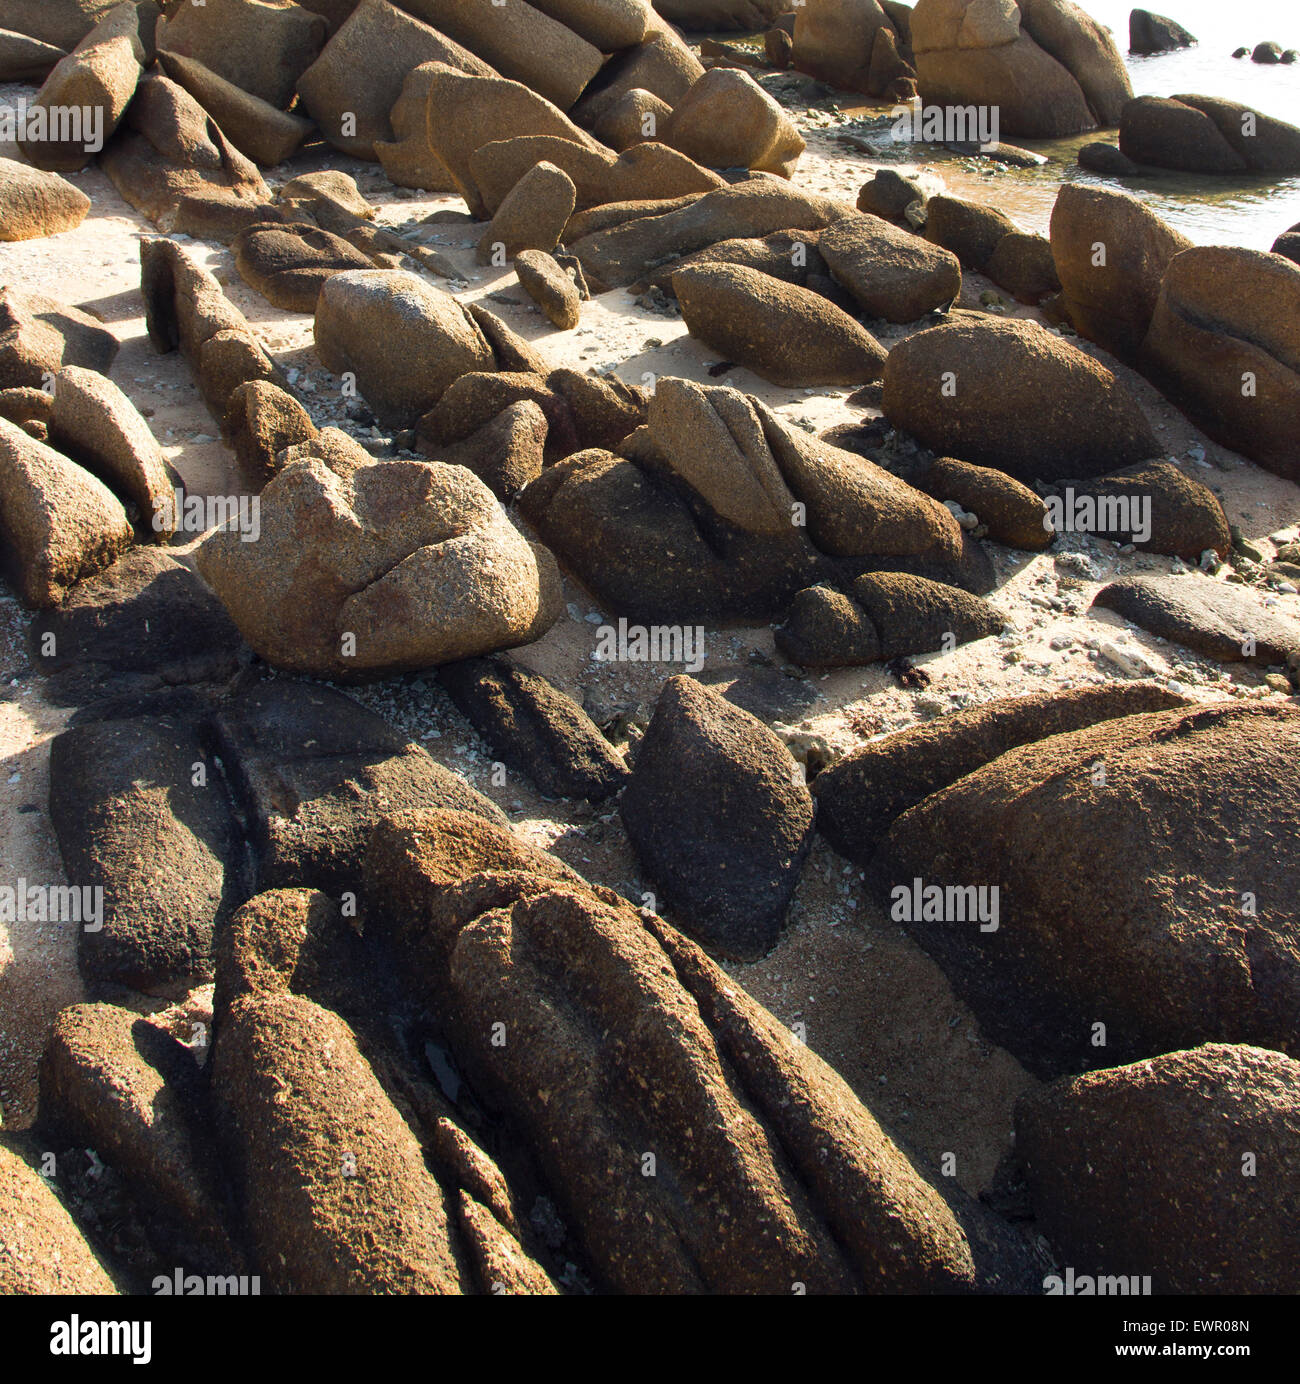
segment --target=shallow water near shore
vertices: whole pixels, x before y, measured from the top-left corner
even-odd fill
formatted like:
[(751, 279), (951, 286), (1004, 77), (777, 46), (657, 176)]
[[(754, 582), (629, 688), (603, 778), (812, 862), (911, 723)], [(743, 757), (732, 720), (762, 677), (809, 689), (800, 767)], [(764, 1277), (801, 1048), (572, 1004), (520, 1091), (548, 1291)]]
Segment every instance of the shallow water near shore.
[[(998, 206), (1026, 229), (1045, 233), (1061, 182), (1076, 182), (1121, 190), (1136, 197), (1197, 244), (1229, 244), (1267, 251), (1281, 233), (1300, 222), (1300, 177), (1215, 177), (1152, 170), (1141, 177), (1123, 180), (1103, 177), (1077, 166), (1078, 149), (1097, 140), (1116, 142), (1117, 131), (1099, 131), (1061, 141), (1028, 141), (1009, 134), (1005, 139), (1047, 157), (1048, 162), (1035, 170), (1017, 169), (953, 155), (942, 149), (895, 143), (871, 162), (886, 166), (933, 168), (952, 194)], [(1128, 22), (1131, 5), (1120, 0), (1085, 0), (1080, 7), (1112, 30), (1126, 61), (1135, 95), (1200, 94), (1236, 101), (1293, 124), (1300, 124), (1300, 65), (1263, 65), (1230, 56), (1237, 48), (1269, 41), (1300, 49), (1300, 5), (1289, 0), (1246, 0), (1229, 8), (1214, 0), (1165, 0), (1153, 8), (1184, 25), (1199, 41), (1194, 47), (1160, 55), (1142, 56), (1128, 54)], [(847, 132), (878, 146), (890, 146), (893, 121), (889, 110), (841, 96), (826, 98), (851, 119)]]

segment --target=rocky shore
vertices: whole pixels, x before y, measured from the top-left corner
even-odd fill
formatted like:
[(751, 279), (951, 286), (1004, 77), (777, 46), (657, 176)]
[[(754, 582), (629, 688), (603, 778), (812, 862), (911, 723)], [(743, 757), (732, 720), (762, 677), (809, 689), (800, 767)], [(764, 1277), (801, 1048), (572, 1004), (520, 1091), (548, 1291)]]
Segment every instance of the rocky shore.
[[(511, 0), (510, 10), (452, 0), (0, 0), (0, 793), (0, 1293), (152, 1294), (185, 1275), (254, 1282), (264, 1294), (1053, 1294), (1080, 1276), (1148, 1280), (1155, 1294), (1300, 1292), (1300, 862), (1293, 774), (1300, 746), (1300, 227), (1278, 226), (1274, 250), (1194, 243), (1133, 193), (1152, 168), (1269, 184), (1300, 173), (1300, 128), (1211, 95), (1134, 96), (1117, 38), (1067, 0), (659, 0)], [(1050, 222), (1026, 227), (997, 203), (1007, 177), (1060, 171)], [(1128, 41), (1141, 54), (1195, 43), (1173, 20), (1135, 10)], [(907, 138), (862, 137), (836, 119), (847, 106), (907, 119)], [(1097, 134), (1077, 152), (1087, 182), (1032, 146)]]

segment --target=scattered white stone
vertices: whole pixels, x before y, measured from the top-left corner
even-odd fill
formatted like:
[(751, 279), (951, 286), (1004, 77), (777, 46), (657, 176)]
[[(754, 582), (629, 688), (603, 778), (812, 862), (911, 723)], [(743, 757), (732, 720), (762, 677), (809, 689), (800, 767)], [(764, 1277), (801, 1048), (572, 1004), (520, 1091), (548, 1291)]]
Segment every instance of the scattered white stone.
[(1099, 654), (1128, 676), (1137, 677), (1157, 676), (1161, 671), (1159, 666), (1139, 648), (1125, 648), (1110, 640), (1101, 640), (1097, 646)]

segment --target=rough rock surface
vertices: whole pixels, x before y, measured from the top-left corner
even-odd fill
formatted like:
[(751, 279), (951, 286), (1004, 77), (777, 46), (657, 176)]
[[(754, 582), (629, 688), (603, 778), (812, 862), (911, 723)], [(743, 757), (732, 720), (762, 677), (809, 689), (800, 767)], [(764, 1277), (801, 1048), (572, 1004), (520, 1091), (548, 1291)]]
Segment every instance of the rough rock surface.
[[(1132, 394), (1104, 366), (1037, 323), (966, 318), (919, 332), (893, 348), (885, 365), (883, 410), (890, 423), (913, 434), (935, 452), (1006, 471), (1024, 482), (1096, 475), (1162, 455), (1162, 449)], [(1046, 397), (1054, 400), (1051, 412), (1044, 415), (1038, 404)]]
[(1093, 603), (1114, 610), (1124, 618), (1160, 637), (1185, 645), (1222, 662), (1251, 662), (1266, 666), (1300, 662), (1300, 624), (1270, 611), (1243, 588), (1190, 575), (1185, 577), (1135, 574), (1106, 585), (1097, 595)]
[(878, 845), (894, 821), (910, 808), (1014, 748), (1119, 717), (1172, 708), (1183, 703), (1178, 696), (1152, 684), (1137, 683), (999, 698), (908, 729), (863, 746), (818, 775), (812, 785), (818, 808), (818, 828), (844, 856), (862, 865), (869, 864)]
[(778, 737), (757, 719), (687, 676), (676, 677), (666, 682), (619, 805), (623, 820), (646, 875), (668, 914), (705, 946), (725, 956), (747, 958), (766, 953), (776, 943), (812, 837), (813, 806), (799, 767)]
[(253, 649), (274, 666), (348, 680), (378, 677), (528, 643), (549, 629), (562, 607), (558, 575), (548, 550), (528, 543), (511, 524), (486, 486), (465, 469), (421, 461), (375, 462), (345, 435), (329, 428), (280, 471), (261, 493), (261, 539), (247, 544), (238, 533), (215, 531), (199, 547), (197, 563)]
[(1058, 1082), (1019, 1101), (1015, 1115), (1017, 1152), (1041, 1228), (1076, 1274), (1149, 1276), (1153, 1293), (1198, 1295), (1293, 1293), (1300, 1285), (1292, 1244), (1299, 1228), (1294, 1150), (1300, 1135), (1300, 1064), (1282, 1054), (1257, 1047), (1213, 1043)]
[[(1295, 1013), (1300, 984), (1294, 890), (1296, 812), (1285, 774), (1300, 742), (1300, 712), (1281, 704), (1219, 703), (1126, 717), (1015, 748), (918, 804), (894, 821), (874, 860), (872, 874), (880, 896), (945, 970), (992, 1040), (1004, 1045), (1037, 1075), (1050, 1076), (1142, 1058), (1208, 1041), (1246, 1042), (1300, 1052)], [(999, 887), (997, 928), (975, 918), (967, 896), (913, 915), (917, 881), (947, 889)]]

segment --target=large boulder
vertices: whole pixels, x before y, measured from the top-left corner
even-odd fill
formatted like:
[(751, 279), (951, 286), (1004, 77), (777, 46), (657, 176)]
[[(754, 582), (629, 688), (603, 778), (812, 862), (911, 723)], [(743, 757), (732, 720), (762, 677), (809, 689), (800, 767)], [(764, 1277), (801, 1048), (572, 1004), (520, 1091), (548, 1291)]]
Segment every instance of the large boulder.
[[(367, 922), (391, 948), (414, 1007), (438, 1018), (457, 1069), (479, 1103), (499, 1116), (505, 1146), (527, 1151), (593, 1285), (602, 1291), (765, 1293), (809, 1292), (1018, 1290), (1027, 1280), (1025, 1256), (985, 1212), (959, 1199), (946, 1205), (836, 1074), (671, 926), (608, 893), (562, 877), (555, 862), (500, 831), (465, 832), (437, 814), (400, 814), (377, 828), (367, 866)], [(498, 1014), (506, 1028), (493, 1030), (483, 1016)]]
[(218, 1036), (213, 1057), (212, 1088), (222, 1138), (256, 1259), (270, 1289), (284, 1293), (366, 1294), (387, 1293), (459, 1294), (464, 1287), (454, 1228), (442, 1187), (428, 1170), (416, 1136), (389, 1099), (350, 1027), (337, 1015), (296, 994), (256, 994), (235, 1004)]
[(492, 0), (404, 0), (404, 8), (477, 55), (505, 78), (524, 84), (564, 111), (572, 107), (604, 62), (602, 51), (545, 10), (522, 0), (512, 0), (507, 23)]
[(194, 202), (210, 205), (208, 214), (233, 220), (262, 219), (271, 195), (255, 164), (235, 147), (202, 106), (184, 87), (159, 74), (143, 78), (124, 120), (122, 129), (100, 162), (122, 197), (161, 229), (186, 231), (185, 208)]
[(551, 252), (559, 245), (565, 227), (575, 208), (576, 194), (574, 183), (562, 169), (544, 161), (531, 168), (503, 199), (478, 241), (477, 256), (479, 263), (503, 267), (521, 250)]
[(653, 11), (647, 0), (538, 0), (534, 7), (573, 31), (603, 53), (614, 53), (641, 43), (653, 26)]
[(555, 797), (580, 797), (596, 803), (605, 800), (624, 787), (628, 771), (622, 759), (579, 705), (540, 675), (504, 658), (475, 659), (444, 665), (439, 671), (439, 681), (456, 705), (506, 765), (524, 772), (544, 794)]
[(1231, 145), (1207, 114), (1177, 99), (1144, 95), (1126, 103), (1120, 119), (1119, 147), (1122, 154), (1138, 164), (1197, 174), (1225, 174), (1247, 172), (1248, 163)]
[(315, 314), (322, 287), (336, 273), (373, 270), (374, 265), (369, 257), (346, 240), (310, 224), (257, 223), (240, 232), (231, 243), (237, 269), (246, 283), (279, 309), (311, 315)]
[(298, 80), (316, 60), (327, 38), (327, 20), (297, 4), (272, 3), (268, 0), (205, 0), (204, 5), (174, 5), (158, 25), (157, 48), (196, 60), (233, 85), (283, 111), (293, 101)]
[[(1103, 365), (1043, 327), (1026, 321), (963, 318), (917, 333), (892, 349), (885, 366), (882, 410), (892, 425), (911, 433), (934, 451), (1005, 471), (1025, 482), (1093, 476), (1160, 455), (1163, 451), (1135, 398)], [(1053, 401), (1049, 412), (1041, 407), (1044, 399)]]
[(1006, 618), (986, 600), (953, 586), (911, 573), (884, 571), (860, 575), (845, 592), (821, 584), (798, 593), (775, 637), (778, 648), (791, 662), (814, 667), (856, 666), (881, 660), (951, 651), (954, 646), (1000, 633)]
[(520, 496), (521, 510), (572, 571), (613, 611), (651, 623), (666, 620), (728, 621), (779, 618), (795, 594), (820, 581), (856, 577), (865, 570), (906, 571), (983, 591), (993, 585), (987, 559), (968, 542), (948, 509), (868, 460), (808, 436), (753, 399), (727, 388), (705, 388), (669, 377), (658, 382), (646, 423), (620, 443), (623, 458), (592, 448), (545, 470)]
[(793, 65), (798, 69), (841, 90), (870, 93), (870, 62), (878, 34), (884, 30), (896, 38), (896, 33), (884, 9), (876, 0), (810, 0), (795, 10), (793, 41)]
[(197, 564), (256, 653), (275, 666), (346, 680), (380, 677), (520, 645), (541, 637), (563, 609), (558, 576), (549, 551), (522, 538), (485, 485), (464, 468), (414, 461), (374, 462), (343, 434), (328, 429), (279, 472), (261, 493), (261, 539), (246, 544), (237, 533), (216, 530), (200, 547)]
[(1046, 506), (1036, 493), (1003, 471), (974, 465), (949, 457), (940, 457), (914, 482), (927, 493), (943, 501), (953, 501), (977, 516), (992, 541), (1029, 550), (1039, 550), (1048, 546), (1054, 535)]
[(387, 812), (417, 807), (445, 809), (503, 825), (504, 816), (491, 802), (380, 717), (337, 691), (315, 684), (277, 678), (254, 684), (217, 705), (208, 730), (238, 789), (254, 854), (258, 890), (305, 887), (327, 890), (335, 899), (359, 888), (365, 848), (375, 823)]
[(1293, 1250), (1300, 1223), (1296, 1152), (1300, 1144), (1300, 1064), (1283, 1054), (1251, 1046), (1214, 1043), (1064, 1080), (1020, 1098), (1015, 1111), (1016, 1150), (1038, 1225), (1076, 1275), (1116, 1276), (1130, 1284), (1141, 1281), (1143, 1293), (1201, 1295), (1293, 1294), (1300, 1290), (1300, 1272)]
[(55, 377), (53, 405), (48, 424), (49, 443), (106, 484), (126, 507), (142, 534), (151, 539), (169, 536), (175, 528), (172, 473), (146, 421), (120, 389), (100, 372), (69, 364)]
[(866, 743), (816, 776), (812, 786), (818, 809), (818, 828), (839, 852), (859, 865), (869, 865), (891, 825), (908, 810), (1014, 748), (1119, 717), (1176, 707), (1184, 700), (1152, 683), (1116, 684), (998, 698)]
[(1060, 189), (1051, 216), (1050, 236), (1052, 253), (1070, 320), (1082, 335), (1102, 345), (1122, 359), (1133, 360), (1146, 335), (1169, 261), (1193, 243), (1166, 223), (1146, 205), (1127, 194), (1077, 183), (1064, 183)]
[(48, 390), (55, 376), (66, 365), (84, 366), (103, 373), (108, 371), (118, 351), (118, 339), (96, 318), (82, 310), (40, 295), (23, 293), (0, 286), (0, 389), (29, 388)]
[(780, 105), (747, 74), (737, 69), (716, 68), (703, 75), (677, 103), (657, 136), (705, 167), (720, 168), (738, 167), (770, 172), (790, 177), (806, 144)]
[(122, 0), (7, 0), (5, 7), (6, 27), (70, 51), (112, 10), (120, 4)]
[(210, 953), (214, 926), (248, 895), (250, 880), (228, 792), (192, 716), (167, 713), (142, 717), (86, 721), (60, 733), (51, 744), (49, 812), (69, 881), (83, 890), (101, 890), (102, 914), (83, 923), (78, 933), (79, 965), (86, 984), (97, 989), (125, 987), (146, 993), (176, 995), (211, 978)]
[(1300, 460), (1291, 423), (1300, 408), (1300, 268), (1280, 255), (1229, 247), (1192, 247), (1170, 259), (1139, 356), (1142, 370), (1212, 437), (1287, 478), (1300, 479)]
[(1248, 662), (1263, 666), (1284, 666), (1290, 661), (1300, 668), (1300, 623), (1263, 607), (1249, 589), (1192, 575), (1175, 577), (1153, 574), (1134, 574), (1110, 583), (1098, 592), (1093, 604), (1114, 611), (1124, 619), (1158, 636), (1225, 663)]
[(724, 387), (702, 387), (682, 379), (661, 379), (650, 402), (646, 440), (650, 457), (698, 495), (713, 513), (746, 533), (781, 538), (804, 532), (819, 551), (840, 558), (926, 556), (955, 559), (961, 550), (961, 531), (946, 509), (873, 462), (814, 438), (779, 417), (759, 401)]
[(677, 489), (637, 463), (599, 449), (583, 450), (544, 470), (518, 497), (521, 511), (563, 563), (608, 610), (644, 623), (767, 621), (776, 618), (793, 595), (819, 576), (817, 555), (784, 535), (753, 535), (706, 513), (699, 516)]
[(336, 375), (353, 374), (358, 390), (380, 419), (396, 427), (408, 427), (436, 403), (449, 385), (464, 373), (495, 368), (494, 352), (465, 308), (450, 294), (405, 271), (352, 270), (328, 277), (319, 293), (314, 329), (316, 346), (325, 367)]
[(160, 52), (159, 63), (165, 74), (184, 88), (200, 103), (239, 151), (263, 166), (273, 166), (288, 160), (315, 129), (314, 123), (298, 114), (284, 111), (213, 72), (198, 60), (170, 52)]
[(1179, 95), (1172, 98), (1141, 97), (1126, 104), (1120, 120), (1120, 152), (1139, 164), (1193, 173), (1230, 174), (1249, 171), (1273, 174), (1294, 174), (1300, 171), (1300, 129), (1241, 104), (1219, 98), (1196, 95)]
[(58, 62), (25, 112), (27, 136), (18, 142), (25, 157), (38, 168), (57, 171), (75, 171), (85, 167), (113, 135), (135, 93), (147, 57), (139, 38), (135, 7), (125, 4), (108, 12), (67, 57)]
[(134, 531), (121, 502), (102, 481), (6, 419), (0, 419), (0, 555), (4, 577), (27, 605), (38, 608), (56, 606), (77, 582), (103, 569), (134, 542)]
[(1131, 11), (1129, 20), (1130, 52), (1143, 55), (1160, 53), (1194, 45), (1197, 41), (1191, 33), (1175, 20), (1144, 9), (1135, 8)]
[[(546, 161), (563, 170), (574, 184), (578, 211), (593, 209), (611, 225), (625, 218), (606, 210), (608, 204), (641, 203), (644, 209), (669, 199), (690, 199), (726, 185), (721, 177), (680, 152), (656, 141), (640, 142), (616, 156), (612, 150), (591, 147), (554, 134), (525, 134), (480, 145), (468, 159), (469, 195), (481, 197), (486, 210), (493, 211), (538, 162)], [(576, 239), (579, 233), (567, 233), (566, 240)]]
[(1019, 229), (1012, 219), (995, 207), (946, 195), (937, 195), (929, 198), (926, 204), (925, 239), (955, 254), (964, 267), (981, 272), (985, 270), (1000, 243), (1007, 235), (1017, 233)]
[(169, 1218), (212, 1268), (229, 1273), (241, 1260), (228, 1229), (231, 1220), (199, 1069), (193, 1053), (165, 1031), (130, 1010), (109, 1004), (80, 1004), (67, 1007), (57, 1016), (41, 1060), (39, 1126), (43, 1135), (92, 1149), (127, 1183), (149, 1230), (154, 1219)]
[[(386, 0), (363, 0), (325, 45), (317, 58), (296, 81), (303, 105), (331, 145), (354, 158), (377, 160), (376, 142), (392, 142), (396, 133), (389, 117), (402, 94), (409, 75), (423, 63), (437, 63), (481, 75), (492, 75), (492, 67), (453, 41)], [(365, 72), (365, 81), (356, 79), (359, 72)]]
[(680, 209), (638, 218), (584, 236), (568, 245), (571, 252), (578, 257), (589, 280), (610, 288), (634, 283), (649, 266), (703, 249), (720, 241), (742, 237), (760, 237), (774, 232), (819, 229), (854, 212), (852, 207), (829, 198), (802, 192), (774, 179), (761, 179), (711, 191)]
[[(557, 106), (523, 83), (508, 80), (493, 73), (481, 74), (441, 62), (428, 76), (427, 114), (429, 143), (467, 201), (471, 214), (480, 219), (490, 206), (472, 172), (469, 160), (482, 146), (526, 135), (553, 135), (598, 153), (613, 154), (570, 120)], [(520, 169), (501, 194), (526, 170)]]
[(1213, 491), (1167, 459), (1142, 463), (1092, 480), (1077, 480), (1054, 488), (1064, 529), (1071, 529), (1070, 516), (1083, 520), (1077, 524), (1078, 530), (1122, 544), (1131, 543), (1138, 549), (1180, 557), (1195, 565), (1208, 549), (1226, 558), (1233, 547), (1229, 524), (1221, 502)]
[(709, 950), (729, 957), (750, 959), (765, 954), (776, 943), (812, 840), (813, 803), (797, 764), (780, 738), (754, 717), (686, 675), (666, 682), (646, 735), (638, 747), (633, 772), (619, 803), (623, 821), (646, 876), (660, 901), (685, 930)]
[(6, 28), (0, 28), (0, 81), (30, 83), (38, 85), (44, 82), (53, 68), (67, 54), (63, 48)]
[(1094, 18), (1083, 7), (1068, 0), (1017, 0), (1023, 32), (1069, 72), (1081, 90), (1098, 126), (1112, 129), (1117, 123), (1123, 106), (1133, 93), (1124, 59), (1111, 30)]
[(770, 382), (787, 386), (857, 384), (879, 379), (887, 354), (869, 332), (823, 296), (740, 265), (706, 263), (674, 272), (671, 282), (689, 332), (729, 361), (745, 365)]
[(190, 567), (159, 546), (132, 548), (110, 566), (80, 583), (59, 606), (43, 611), (34, 620), (29, 639), (36, 665), (46, 677), (45, 696), (58, 704), (87, 702), (110, 696), (142, 695), (167, 687), (228, 679), (236, 672), (245, 647), (221, 604)]
[(34, 1295), (112, 1295), (118, 1292), (110, 1275), (49, 1183), (35, 1168), (32, 1153), (11, 1144), (8, 1138), (0, 1137), (0, 1222), (5, 1228), (5, 1250), (0, 1256), (0, 1292), (7, 1296)]
[(233, 394), (249, 381), (268, 381), (288, 391), (288, 383), (259, 341), (244, 315), (227, 299), (217, 279), (173, 238), (158, 238), (141, 241), (141, 291), (145, 301), (146, 323), (151, 344), (160, 354), (179, 349), (194, 373), (201, 395), (218, 422), (224, 424)]
[(865, 214), (837, 220), (819, 234), (816, 246), (834, 278), (848, 290), (866, 315), (900, 323), (912, 322), (933, 310), (954, 303), (961, 290), (961, 269), (956, 256), (894, 226), (879, 217)]
[(1005, 1046), (1036, 1075), (1051, 1076), (1148, 1057), (1207, 1041), (1244, 1042), (1299, 1053), (1300, 915), (1293, 888), (1299, 810), (1287, 776), (1300, 744), (1300, 712), (1286, 705), (1231, 702), (1129, 716), (1016, 748), (921, 802), (895, 821), (876, 853), (871, 876), (887, 908), (937, 960), (993, 1041)]
[(1243, 104), (1215, 97), (1185, 94), (1177, 96), (1176, 100), (1207, 115), (1234, 150), (1244, 159), (1251, 170), (1258, 173), (1294, 175), (1300, 172), (1300, 128), (1267, 115)]
[(373, 150), (389, 180), (397, 185), (430, 191), (456, 192), (455, 181), (430, 142), (428, 114), (429, 90), (440, 66), (435, 62), (426, 62), (408, 71), (399, 95), (388, 116), (393, 134), (392, 139), (375, 139)]
[(51, 236), (80, 225), (90, 208), (90, 199), (80, 189), (56, 174), (5, 158), (0, 160), (0, 241), (18, 241)]
[(1062, 137), (1117, 123), (1122, 102), (1132, 95), (1123, 60), (1108, 31), (1067, 0), (919, 0), (912, 14), (911, 35), (921, 97), (927, 105), (998, 108), (1000, 133), (1035, 138)]
[(731, 30), (750, 32), (768, 27), (785, 9), (788, 0), (656, 0), (655, 9), (663, 18), (688, 31), (705, 32)]
[(652, 11), (646, 37), (643, 42), (611, 57), (572, 110), (573, 118), (592, 130), (609, 111), (634, 90), (649, 92), (671, 108), (705, 71), (698, 57), (673, 28)]

